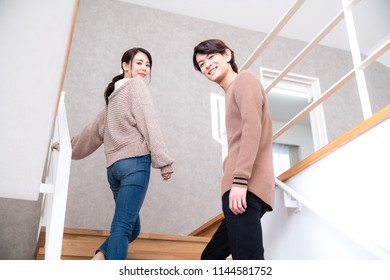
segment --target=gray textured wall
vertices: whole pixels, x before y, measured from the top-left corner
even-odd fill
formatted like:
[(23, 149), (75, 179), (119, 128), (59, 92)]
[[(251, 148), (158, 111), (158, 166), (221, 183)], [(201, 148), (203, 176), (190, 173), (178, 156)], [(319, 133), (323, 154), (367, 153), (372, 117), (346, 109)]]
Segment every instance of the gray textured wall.
[(40, 215), (41, 197), (36, 201), (31, 201), (15, 199), (0, 198), (0, 260), (29, 260), (34, 258), (36, 246)]
[[(157, 171), (153, 172), (149, 191), (141, 215), (144, 232), (187, 234), (220, 213), (219, 187), (221, 155), (220, 148), (211, 138), (209, 92), (221, 90), (194, 70), (191, 61), (193, 47), (202, 40), (210, 38), (221, 38), (235, 51), (238, 65), (242, 64), (264, 38), (264, 34), (120, 2), (100, 0), (96, 1), (82, 0), (65, 85), (70, 129), (73, 134), (79, 131), (104, 107), (102, 95), (105, 86), (120, 69), (120, 57), (125, 50), (134, 46), (141, 46), (151, 51), (154, 61), (150, 86), (162, 130), (171, 153), (175, 160), (175, 174), (170, 182), (162, 182)], [(72, 162), (72, 166), (66, 226), (86, 228), (109, 228), (113, 210), (113, 203), (106, 179), (103, 150), (99, 150), (87, 159)], [(326, 90), (352, 68), (352, 60), (349, 52), (323, 47), (318, 47), (292, 72), (320, 78), (322, 91)], [(354, 80), (325, 103), (324, 108), (330, 141), (363, 120)], [(281, 70), (306, 45), (302, 42), (279, 38), (272, 45), (251, 68), (257, 74), (260, 66)], [(384, 70), (379, 66), (378, 71)]]
[[(125, 50), (134, 46), (146, 47), (153, 55), (152, 81), (149, 86), (153, 97), (161, 128), (170, 152), (175, 159), (173, 179), (162, 183), (158, 170), (153, 170), (149, 190), (141, 214), (143, 232), (167, 233), (186, 235), (221, 212), (219, 193), (219, 182), (221, 175), (221, 161), (220, 146), (211, 138), (209, 93), (221, 91), (218, 87), (208, 81), (192, 68), (192, 52), (195, 45), (202, 40), (210, 38), (222, 38), (236, 53), (236, 59), (239, 66), (244, 62), (263, 39), (265, 34), (169, 13), (115, 1), (103, 0), (81, 0), (64, 88), (70, 129), (72, 135), (80, 131), (104, 107), (103, 92), (107, 84), (120, 70), (120, 57)], [(69, 194), (65, 227), (100, 229), (109, 229), (113, 211), (113, 202), (106, 178), (103, 150), (101, 148), (88, 158), (72, 162)], [(352, 60), (349, 52), (323, 47), (317, 47), (291, 72), (319, 78), (322, 91), (326, 90), (352, 68)], [(330, 141), (363, 120), (355, 81), (351, 81), (323, 105)], [(250, 69), (259, 74), (259, 66), (280, 70), (304, 47), (306, 43), (279, 37)], [(374, 112), (390, 103), (390, 78), (390, 69), (376, 63), (367, 70), (367, 80)], [(16, 232), (25, 219), (12, 213), (22, 202), (0, 199), (1, 213), (8, 213), (0, 216), (1, 223), (12, 220), (6, 224)], [(0, 258), (9, 258), (11, 247), (0, 251)], [(37, 210), (39, 204), (27, 206)], [(22, 253), (13, 259), (25, 258)]]

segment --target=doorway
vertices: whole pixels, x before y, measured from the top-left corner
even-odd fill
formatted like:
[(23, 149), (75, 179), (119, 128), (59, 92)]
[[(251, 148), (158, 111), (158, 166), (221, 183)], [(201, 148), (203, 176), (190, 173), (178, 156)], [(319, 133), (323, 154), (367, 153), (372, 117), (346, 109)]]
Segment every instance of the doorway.
[[(273, 122), (274, 133), (276, 132), (299, 113), (303, 110), (314, 100), (320, 97), (321, 93), (319, 79), (314, 77), (305, 76), (296, 74), (287, 74), (267, 95), (270, 110)], [(308, 156), (328, 143), (323, 108), (321, 104), (274, 141), (275, 144), (287, 145), (291, 147), (298, 147), (298, 154), (288, 167), (284, 162), (282, 170), (287, 169)], [(260, 68), (260, 79), (265, 89), (279, 75), (280, 71), (264, 68)]]

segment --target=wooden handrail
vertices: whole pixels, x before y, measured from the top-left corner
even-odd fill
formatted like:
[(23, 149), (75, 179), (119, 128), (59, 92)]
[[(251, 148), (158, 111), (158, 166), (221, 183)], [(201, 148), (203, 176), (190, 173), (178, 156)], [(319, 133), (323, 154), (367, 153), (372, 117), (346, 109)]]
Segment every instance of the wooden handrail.
[(220, 222), (224, 217), (223, 213), (220, 214), (203, 225), (189, 234), (189, 236), (212, 236), (218, 226), (219, 226)]
[[(312, 154), (294, 166), (277, 177), (280, 181), (284, 182), (291, 178), (295, 175), (302, 171), (334, 151), (348, 143), (360, 135), (390, 118), (390, 105), (388, 105), (376, 113), (370, 118), (364, 121), (356, 126), (333, 141), (317, 151)], [(220, 214), (196, 230), (189, 235), (198, 235), (202, 232), (205, 232), (211, 228), (212, 226), (214, 230), (215, 225), (220, 223), (223, 218), (223, 214)]]
[(284, 182), (305, 169), (329, 154), (348, 143), (360, 135), (381, 123), (390, 117), (390, 105), (388, 105), (375, 114), (370, 118), (362, 122), (330, 143), (325, 146), (312, 154), (294, 166), (277, 177), (280, 181)]
[(58, 113), (59, 105), (60, 101), (61, 93), (63, 90), (63, 86), (65, 81), (66, 71), (69, 59), (72, 42), (74, 32), (80, 4), (80, 0), (76, 0), (73, 16), (71, 29), (69, 35), (67, 50), (65, 56), (65, 62), (64, 62), (62, 74), (60, 86), (58, 90), (58, 96), (55, 114), (55, 117)]

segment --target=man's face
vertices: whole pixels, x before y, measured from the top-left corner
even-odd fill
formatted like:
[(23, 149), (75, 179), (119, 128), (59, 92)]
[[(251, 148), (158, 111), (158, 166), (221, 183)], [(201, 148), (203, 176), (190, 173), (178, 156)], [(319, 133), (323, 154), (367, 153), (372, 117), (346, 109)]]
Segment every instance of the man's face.
[(225, 77), (229, 69), (229, 64), (228, 62), (230, 59), (228, 52), (223, 53), (199, 54), (196, 55), (196, 60), (201, 71), (204, 76), (211, 81), (218, 83)]

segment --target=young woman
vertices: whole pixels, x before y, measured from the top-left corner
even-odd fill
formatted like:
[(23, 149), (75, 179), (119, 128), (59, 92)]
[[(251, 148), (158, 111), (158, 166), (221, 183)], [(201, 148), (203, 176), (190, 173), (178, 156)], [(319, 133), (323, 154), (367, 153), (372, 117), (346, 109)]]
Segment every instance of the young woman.
[(235, 259), (247, 260), (252, 259), (264, 259), (264, 252), (262, 235), (261, 218), (266, 211), (272, 211), (274, 204), (274, 191), (275, 187), (272, 156), (272, 121), (268, 107), (266, 95), (260, 82), (255, 75), (248, 71), (238, 72), (234, 57), (234, 53), (222, 40), (212, 39), (201, 42), (194, 48), (193, 59), (193, 66), (209, 80), (219, 84), (225, 93), (226, 126), (228, 145), (228, 153), (223, 164), (223, 176), (221, 184), (222, 207), (224, 215), (224, 219), (202, 254), (201, 259), (225, 259), (230, 255)]
[(115, 203), (115, 211), (110, 230), (110, 235), (98, 249), (93, 259), (105, 260), (103, 259), (114, 260), (127, 259), (128, 249), (128, 244), (136, 239), (140, 232), (140, 220), (139, 213), (147, 191), (150, 174), (150, 166), (160, 169), (163, 180), (171, 179), (173, 159), (168, 155), (166, 146), (159, 128), (151, 97), (144, 80), (150, 76), (152, 64), (152, 58), (149, 52), (142, 48), (132, 48), (124, 53), (121, 60), (122, 74), (113, 78), (112, 82), (108, 84), (104, 94), (106, 105), (96, 119), (71, 139), (72, 149), (72, 159), (82, 159), (94, 152), (97, 148), (104, 144), (108, 179)]

